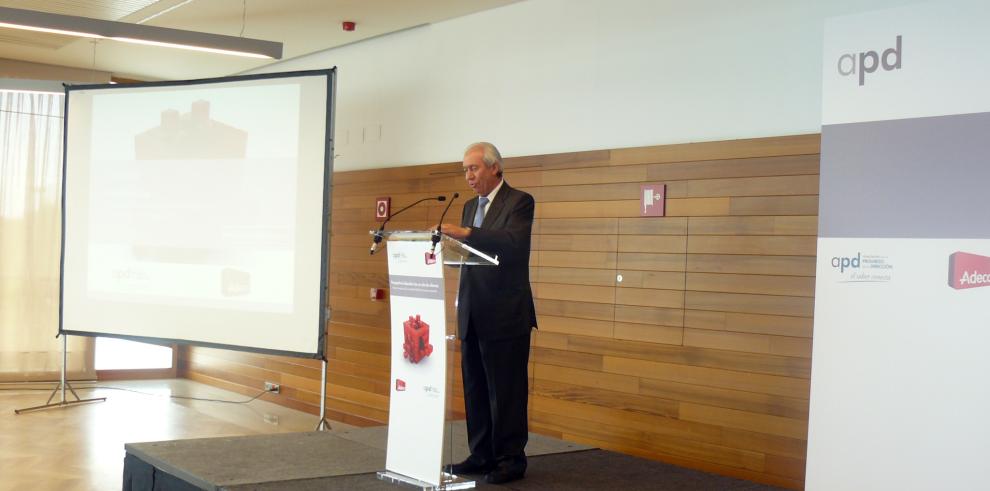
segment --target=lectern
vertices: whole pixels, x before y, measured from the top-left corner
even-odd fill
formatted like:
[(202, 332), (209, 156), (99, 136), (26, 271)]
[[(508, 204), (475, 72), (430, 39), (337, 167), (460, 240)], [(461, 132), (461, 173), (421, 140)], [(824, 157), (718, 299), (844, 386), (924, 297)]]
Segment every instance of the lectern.
[(447, 302), (444, 279), (444, 267), (480, 266), (498, 267), (498, 259), (442, 234), (433, 253), (432, 231), (396, 231), (386, 233), (390, 295), (391, 357), (391, 381), (386, 470), (378, 473), (378, 479), (426, 490), (449, 490), (474, 488), (475, 482), (442, 472), (444, 434), (451, 431), (450, 423), (445, 424), (446, 410), (450, 403), (448, 387), (452, 374), (447, 355), (456, 337), (447, 335), (446, 314)]

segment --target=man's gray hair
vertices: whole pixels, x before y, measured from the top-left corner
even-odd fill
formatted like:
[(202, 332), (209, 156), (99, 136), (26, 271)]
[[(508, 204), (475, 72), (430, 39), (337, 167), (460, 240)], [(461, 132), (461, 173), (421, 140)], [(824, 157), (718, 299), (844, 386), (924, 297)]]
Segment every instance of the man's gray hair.
[(465, 150), (464, 155), (479, 147), (483, 151), (482, 160), (486, 167), (492, 168), (491, 167), (497, 164), (499, 170), (497, 175), (502, 178), (503, 170), (503, 166), (501, 154), (493, 144), (489, 142), (478, 142), (470, 144)]

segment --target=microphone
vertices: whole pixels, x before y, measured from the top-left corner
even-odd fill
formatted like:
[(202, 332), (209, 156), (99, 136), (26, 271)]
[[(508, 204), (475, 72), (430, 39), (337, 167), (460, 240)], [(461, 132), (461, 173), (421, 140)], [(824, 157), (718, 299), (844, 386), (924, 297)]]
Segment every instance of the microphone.
[(425, 201), (434, 200), (442, 202), (446, 200), (446, 196), (440, 195), (441, 196), (429, 197), (418, 200), (394, 213), (389, 215), (382, 223), (378, 230), (374, 233), (373, 242), (368, 253), (372, 255), (377, 251), (378, 245), (382, 242), (384, 230), (386, 225), (391, 219), (416, 205)]
[(454, 200), (459, 197), (459, 193), (454, 192), (450, 201), (445, 208), (441, 215), (437, 228), (432, 235), (431, 239), (432, 243), (431, 251), (430, 252), (431, 256), (435, 255), (435, 251), (436, 247), (440, 240), (440, 229), (442, 225), (443, 220), (447, 212), (451, 206)]

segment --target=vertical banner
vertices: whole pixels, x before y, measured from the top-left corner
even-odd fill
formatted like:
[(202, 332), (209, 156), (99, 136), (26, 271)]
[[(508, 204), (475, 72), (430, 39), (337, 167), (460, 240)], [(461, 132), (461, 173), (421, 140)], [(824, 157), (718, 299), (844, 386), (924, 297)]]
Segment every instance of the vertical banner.
[(432, 242), (391, 240), (387, 245), (389, 273), (391, 324), (391, 388), (386, 465), (386, 470), (436, 486), (440, 483), (446, 395), (446, 326), (442, 251), (438, 251), (435, 261), (425, 259)]
[(823, 113), (819, 231), (806, 490), (969, 489), (986, 488), (985, 461), (990, 452), (990, 355), (990, 172), (990, 29), (990, 4), (973, 0), (936, 2), (833, 19), (826, 24), (823, 70)]

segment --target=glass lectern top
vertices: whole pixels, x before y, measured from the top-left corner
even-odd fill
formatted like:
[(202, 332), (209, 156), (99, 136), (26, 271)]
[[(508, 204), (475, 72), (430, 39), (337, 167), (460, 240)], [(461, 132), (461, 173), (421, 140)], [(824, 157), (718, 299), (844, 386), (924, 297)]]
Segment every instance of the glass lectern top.
[[(446, 235), (440, 234), (444, 254), (444, 264), (453, 266), (466, 265), (497, 266), (499, 262), (498, 257), (489, 255)], [(426, 231), (393, 231), (383, 232), (382, 236), (389, 240), (416, 241), (432, 241), (433, 231)], [(378, 233), (372, 229), (371, 235)]]

